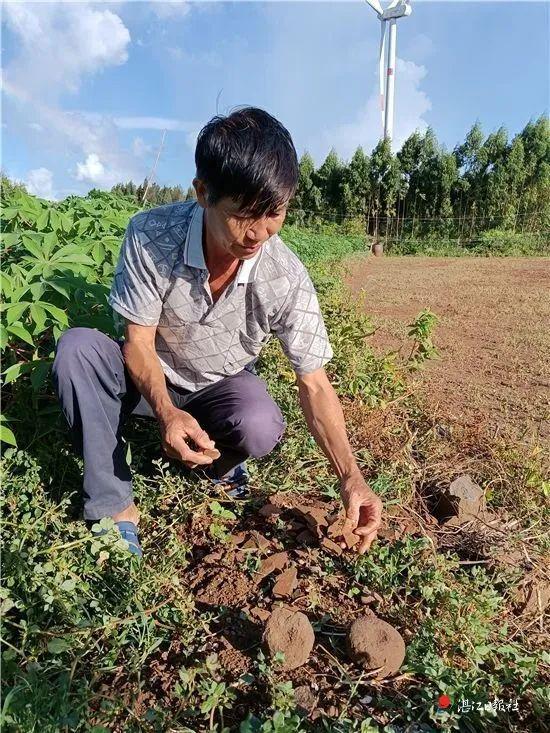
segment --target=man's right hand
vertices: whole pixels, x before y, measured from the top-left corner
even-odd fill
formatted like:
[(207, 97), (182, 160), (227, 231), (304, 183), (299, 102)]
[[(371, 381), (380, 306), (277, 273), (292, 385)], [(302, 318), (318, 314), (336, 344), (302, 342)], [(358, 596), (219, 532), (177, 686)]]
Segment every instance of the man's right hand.
[[(200, 426), (196, 419), (187, 412), (174, 408), (158, 416), (163, 449), (169, 457), (181, 460), (188, 468), (193, 468), (199, 465), (207, 465), (212, 463), (215, 458), (200, 451), (214, 451), (215, 444)], [(193, 449), (190, 444), (196, 446), (197, 450)]]

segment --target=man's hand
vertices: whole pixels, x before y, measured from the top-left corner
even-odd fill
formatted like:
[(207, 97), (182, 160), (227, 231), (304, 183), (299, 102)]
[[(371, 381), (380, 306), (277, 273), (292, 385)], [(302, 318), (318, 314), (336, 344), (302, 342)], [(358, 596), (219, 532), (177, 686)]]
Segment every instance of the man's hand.
[(370, 547), (377, 536), (377, 531), (381, 525), (382, 503), (379, 497), (368, 486), (361, 474), (358, 471), (351, 476), (342, 478), (340, 490), (346, 513), (346, 528), (357, 535), (361, 536), (361, 541), (357, 546), (359, 554), (364, 554)]
[[(158, 416), (163, 448), (167, 455), (180, 460), (189, 468), (193, 468), (199, 465), (209, 465), (221, 454), (215, 448), (215, 444), (200, 426), (196, 419), (187, 412), (174, 408)], [(196, 445), (197, 450), (193, 450)]]

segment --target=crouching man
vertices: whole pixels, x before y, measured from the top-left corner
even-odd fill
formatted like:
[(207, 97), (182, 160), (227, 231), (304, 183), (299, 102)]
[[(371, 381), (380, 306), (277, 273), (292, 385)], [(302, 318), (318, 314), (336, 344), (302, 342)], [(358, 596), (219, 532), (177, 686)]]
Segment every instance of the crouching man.
[(133, 501), (131, 477), (120, 433), (129, 415), (148, 415), (158, 420), (164, 451), (190, 467), (203, 467), (213, 481), (222, 482), (234, 496), (246, 495), (246, 458), (266, 456), (276, 445), (285, 431), (282, 414), (253, 368), (254, 362), (271, 335), (277, 336), (296, 374), (301, 404), (309, 429), (329, 460), (339, 480), (350, 529), (362, 537), (357, 550), (363, 554), (376, 536), (381, 517), (381, 502), (364, 481), (349, 446), (341, 406), (323, 368), (332, 355), (314, 287), (303, 264), (278, 237), (298, 181), (298, 160), (290, 134), (276, 119), (258, 108), (244, 108), (224, 117), (215, 117), (200, 131), (195, 152), (197, 201), (180, 202), (137, 213), (128, 225), (108, 302), (125, 320), (125, 338), (122, 344), (93, 329), (71, 328), (59, 340), (53, 371), (56, 388), (75, 443), (84, 460), (84, 519), (112, 518), (134, 554), (142, 555), (138, 532), (139, 513)]

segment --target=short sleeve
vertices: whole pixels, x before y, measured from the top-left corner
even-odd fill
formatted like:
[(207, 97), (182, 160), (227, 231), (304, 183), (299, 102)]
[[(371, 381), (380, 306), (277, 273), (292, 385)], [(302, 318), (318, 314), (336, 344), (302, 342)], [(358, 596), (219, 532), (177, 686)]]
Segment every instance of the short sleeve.
[(162, 311), (162, 300), (168, 282), (165, 274), (161, 274), (146, 249), (140, 242), (132, 221), (130, 221), (125, 234), (109, 297), (109, 304), (115, 311), (131, 322), (141, 325), (157, 325)]
[(271, 326), (272, 331), (280, 341), (284, 352), (288, 358), (293, 368), (297, 374), (307, 374), (321, 368), (332, 358), (333, 354), (324, 323), (314, 286), (305, 268), (302, 275), (290, 291), (283, 306)]

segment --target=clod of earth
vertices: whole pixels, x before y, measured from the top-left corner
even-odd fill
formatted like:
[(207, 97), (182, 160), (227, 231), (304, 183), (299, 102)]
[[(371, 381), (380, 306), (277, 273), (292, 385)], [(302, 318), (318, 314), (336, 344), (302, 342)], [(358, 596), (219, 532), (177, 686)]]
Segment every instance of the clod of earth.
[(250, 534), (250, 537), (242, 546), (243, 549), (258, 549), (263, 550), (267, 549), (271, 545), (270, 541), (257, 531), (253, 530)]
[(282, 573), (274, 585), (272, 591), (273, 596), (277, 598), (283, 598), (291, 596), (297, 585), (297, 571), (295, 566), (292, 566)]
[(327, 536), (332, 539), (342, 538), (349, 550), (352, 548), (360, 541), (361, 538), (347, 528), (346, 519), (344, 515), (340, 515), (329, 525), (327, 532)]
[(341, 555), (343, 551), (341, 547), (337, 543), (330, 539), (325, 537), (321, 540), (321, 544), (324, 548), (337, 555)]
[(263, 640), (271, 656), (280, 653), (285, 655), (281, 667), (285, 671), (296, 669), (306, 663), (313, 648), (315, 638), (313, 629), (306, 615), (287, 608), (278, 607), (273, 611), (266, 625)]
[(250, 611), (250, 615), (258, 619), (263, 622), (267, 621), (271, 614), (268, 610), (255, 606)]
[(348, 637), (348, 649), (351, 658), (362, 665), (366, 670), (371, 671), (379, 669), (377, 676), (381, 678), (393, 675), (398, 671), (405, 658), (405, 643), (399, 632), (388, 623), (373, 615), (359, 617), (351, 626)]
[(279, 552), (269, 556), (262, 561), (258, 570), (255, 574), (255, 582), (259, 583), (266, 577), (276, 570), (283, 570), (288, 563), (289, 560), (287, 552)]
[(485, 510), (484, 491), (472, 480), (470, 476), (465, 474), (454, 480), (447, 489), (442, 492), (439, 497), (433, 512), (438, 519), (443, 519), (455, 516), (461, 519), (467, 520), (480, 515)]

